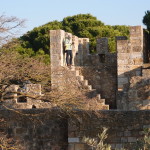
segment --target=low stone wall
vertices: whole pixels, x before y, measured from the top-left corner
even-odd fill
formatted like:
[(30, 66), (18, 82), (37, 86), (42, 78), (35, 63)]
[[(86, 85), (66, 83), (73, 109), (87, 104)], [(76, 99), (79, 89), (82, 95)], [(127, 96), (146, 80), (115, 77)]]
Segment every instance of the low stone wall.
[(116, 149), (114, 148), (120, 149), (125, 146), (128, 150), (133, 150), (132, 144), (143, 137), (142, 132), (145, 128), (150, 128), (150, 111), (114, 111), (108, 110), (110, 111), (100, 111), (95, 113), (93, 112), (85, 112), (87, 113), (80, 112), (81, 119), (80, 117), (77, 121), (70, 121), (68, 134), (69, 132), (69, 149), (67, 150), (91, 150), (91, 148), (84, 144), (82, 141), (83, 136), (89, 137), (96, 138), (98, 133), (102, 132), (102, 128), (104, 127), (108, 128), (108, 137), (106, 141), (106, 143), (111, 144), (112, 149)]
[(42, 109), (44, 110), (36, 109), (31, 110), (24, 110), (16, 111), (0, 110), (0, 139), (5, 133), (8, 140), (12, 138), (12, 139), (22, 146), (18, 150), (91, 150), (91, 148), (84, 143), (82, 141), (83, 136), (95, 138), (97, 137), (97, 134), (101, 132), (103, 127), (108, 128), (108, 137), (105, 143), (111, 144), (112, 148), (113, 149), (117, 148), (126, 147), (130, 150), (133, 149), (129, 143), (135, 143), (137, 139), (143, 138), (142, 132), (144, 128), (150, 128), (150, 111), (114, 111), (111, 110), (107, 111), (95, 111), (97, 112), (92, 111), (86, 112), (88, 111), (76, 111), (69, 113), (70, 118), (67, 121), (67, 116), (63, 113), (55, 109)]
[[(57, 110), (44, 109), (44, 110), (35, 109), (33, 110), (20, 110), (12, 111), (4, 110), (0, 110), (0, 139), (6, 135), (6, 139), (10, 140), (11, 138), (15, 142), (17, 142), (17, 150), (66, 150), (67, 148), (67, 138), (68, 134), (67, 127), (67, 120), (63, 119), (63, 114), (62, 117), (60, 112), (59, 114), (61, 117), (58, 117), (58, 112)], [(19, 144), (21, 146), (18, 148)]]

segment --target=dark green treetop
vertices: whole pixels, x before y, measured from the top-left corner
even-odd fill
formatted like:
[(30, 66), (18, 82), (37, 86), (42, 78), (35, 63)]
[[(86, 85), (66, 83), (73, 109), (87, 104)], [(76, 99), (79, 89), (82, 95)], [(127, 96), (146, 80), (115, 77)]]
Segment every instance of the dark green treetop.
[(115, 41), (114, 43), (115, 38), (113, 37), (118, 36), (128, 36), (128, 27), (126, 26), (114, 26), (106, 25), (95, 17), (90, 14), (79, 14), (77, 15), (65, 17), (62, 21), (53, 21), (39, 27), (37, 27), (32, 30), (28, 32), (20, 38), (22, 47), (25, 48), (29, 49), (31, 48), (36, 54), (40, 49), (40, 53), (42, 50), (45, 54), (49, 54), (49, 30), (52, 30), (61, 29), (71, 33), (76, 36), (81, 37), (89, 38), (90, 40), (90, 50), (94, 52), (96, 47), (96, 38), (105, 37), (111, 38), (109, 40), (109, 47), (111, 52), (114, 52), (115, 50)]
[(150, 11), (148, 9), (145, 13), (145, 16), (143, 18), (143, 24), (146, 25), (148, 31), (149, 30), (150, 32)]

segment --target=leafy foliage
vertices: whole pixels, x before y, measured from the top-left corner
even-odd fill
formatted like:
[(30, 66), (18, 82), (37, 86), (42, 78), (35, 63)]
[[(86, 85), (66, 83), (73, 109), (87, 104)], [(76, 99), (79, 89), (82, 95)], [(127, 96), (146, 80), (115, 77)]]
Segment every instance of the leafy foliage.
[(92, 16), (93, 15), (87, 14), (78, 14), (80, 15), (71, 16), (73, 17), (68, 17), (64, 18), (62, 22), (63, 28), (64, 30), (68, 32), (71, 31), (71, 33), (72, 33), (77, 36), (81, 37), (85, 37), (86, 35), (82, 33), (85, 33), (85, 31), (89, 31), (88, 28), (93, 27), (91, 28), (99, 26), (104, 26), (104, 22), (103, 24), (102, 22), (97, 20), (97, 18)]
[(150, 11), (148, 9), (145, 13), (145, 16), (143, 18), (143, 24), (146, 25), (148, 30), (150, 31)]
[(143, 132), (142, 133), (144, 136), (144, 138), (137, 141), (136, 144), (133, 145), (134, 149), (139, 150), (149, 150), (150, 148), (150, 128), (144, 128)]
[(32, 48), (34, 52), (40, 51), (38, 50), (41, 49), (47, 54), (49, 54), (49, 30), (54, 30), (63, 28), (62, 27), (61, 22), (55, 21), (52, 22), (48, 23), (45, 25), (41, 26), (37, 28), (35, 28), (31, 31), (27, 32), (26, 34), (21, 37), (20, 38), (22, 47), (27, 48)]
[[(98, 133), (98, 137), (97, 139), (93, 138), (86, 137), (84, 136), (83, 138), (83, 142), (90, 146), (96, 150), (111, 150), (111, 146), (107, 144), (104, 144), (104, 143), (108, 136), (107, 131), (108, 129), (105, 127), (103, 127), (103, 129), (102, 133)], [(129, 148), (125, 149), (127, 148), (122, 148), (119, 150), (127, 150), (131, 149), (138, 150), (149, 150), (150, 148), (150, 128), (145, 128), (142, 133), (143, 133), (144, 137), (141, 139), (136, 141), (138, 142), (134, 143), (127, 144), (125, 145)]]
[(104, 23), (100, 21), (95, 17), (90, 14), (77, 14), (79, 15), (69, 16), (65, 18), (61, 22), (57, 21), (50, 22), (42, 26), (35, 28), (31, 31), (28, 32), (20, 38), (22, 47), (27, 49), (28, 52), (30, 48), (31, 49), (35, 52), (35, 54), (40, 50), (44, 51), (44, 54), (49, 54), (49, 30), (52, 30), (61, 29), (71, 33), (79, 37), (83, 37), (91, 39), (90, 40), (90, 47), (91, 51), (95, 51), (96, 45), (96, 38), (103, 37), (108, 37), (110, 38), (109, 43), (110, 46), (109, 47), (111, 52), (114, 52), (115, 50), (115, 36), (128, 36), (128, 27), (126, 26), (112, 26), (104, 25)]
[(98, 139), (97, 140), (92, 138), (87, 137), (83, 137), (83, 142), (84, 142), (93, 148), (95, 148), (95, 150), (111, 150), (111, 146), (107, 144), (104, 144), (105, 139), (106, 140), (108, 135), (107, 134), (107, 130), (109, 130), (105, 127), (104, 126), (102, 133), (98, 133)]

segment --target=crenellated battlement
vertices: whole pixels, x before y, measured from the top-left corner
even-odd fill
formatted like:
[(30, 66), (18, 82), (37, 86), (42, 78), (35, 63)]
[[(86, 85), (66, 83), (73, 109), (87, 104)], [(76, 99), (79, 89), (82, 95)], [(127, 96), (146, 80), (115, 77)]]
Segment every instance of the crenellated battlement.
[[(97, 38), (96, 51), (94, 54), (90, 54), (89, 39), (87, 38), (80, 38), (62, 30), (50, 30), (50, 46), (51, 68), (51, 81), (52, 89), (56, 89), (61, 92), (67, 88), (73, 83), (74, 85), (73, 89), (78, 88), (78, 81), (82, 85), (84, 85), (84, 88), (89, 90), (89, 92), (93, 91), (99, 95), (95, 95), (95, 97), (99, 97), (98, 99), (105, 102), (106, 105), (109, 105), (110, 109), (131, 110), (145, 110), (150, 109), (150, 69), (149, 65), (150, 57), (149, 35), (145, 32), (141, 26), (133, 26), (129, 28), (130, 34), (129, 38), (121, 36), (116, 37), (116, 53), (109, 53), (108, 39), (107, 37)], [(66, 54), (64, 50), (63, 43), (66, 35), (70, 35), (73, 43), (73, 47), (72, 51), (73, 55), (73, 67), (70, 71), (66, 65)], [(45, 103), (41, 103), (40, 100), (35, 102), (31, 98), (27, 98), (24, 103), (21, 104), (17, 99), (13, 99), (12, 101), (16, 108), (31, 108), (35, 104), (37, 108), (50, 107)], [(14, 90), (20, 89), (17, 84), (9, 87), (10, 89), (12, 88), (15, 92), (13, 98), (18, 92)], [(37, 86), (40, 92), (40, 85), (31, 84), (30, 89), (31, 89)], [(31, 92), (26, 91), (27, 94)], [(74, 82), (78, 79), (77, 83)]]
[[(140, 79), (141, 84), (146, 84), (143, 76), (143, 66), (145, 62), (149, 62), (149, 50), (147, 37), (149, 36), (142, 30), (144, 29), (140, 26), (132, 26), (129, 28), (130, 32), (129, 40), (127, 37), (120, 36), (116, 37), (116, 45), (117, 53), (109, 53), (108, 38), (104, 37), (97, 39), (96, 49), (96, 53), (90, 55), (89, 44), (89, 38), (80, 38), (76, 36), (71, 35), (74, 43), (73, 54), (73, 64), (76, 69), (80, 70), (80, 72), (98, 92), (101, 93), (106, 100), (106, 103), (110, 105), (111, 108), (115, 108), (117, 106), (118, 109), (128, 110), (145, 109), (149, 109), (149, 96), (145, 99), (139, 96), (132, 98), (132, 90), (131, 85), (136, 87), (135, 89), (140, 89), (131, 84), (136, 84), (136, 78)], [(51, 45), (51, 54), (52, 70), (57, 68), (61, 66), (65, 67), (65, 55), (63, 52), (63, 49), (61, 45), (63, 39), (65, 35), (65, 31), (59, 30), (55, 31), (50, 31), (50, 36), (52, 40)], [(59, 53), (56, 53), (54, 58), (53, 51), (57, 50), (59, 44)], [(55, 80), (59, 81), (60, 76), (55, 74)], [(53, 44), (54, 39), (61, 39), (56, 41), (57, 43), (55, 49), (54, 47), (55, 41)], [(60, 66), (60, 61), (63, 62)], [(53, 82), (53, 75), (52, 77), (52, 84)], [(149, 72), (148, 68), (146, 71)], [(54, 33), (57, 32), (57, 35)], [(61, 54), (63, 53), (63, 57)]]
[[(51, 86), (53, 95), (50, 97), (46, 97), (46, 100), (53, 100), (55, 104), (46, 101), (42, 101), (41, 98), (44, 94), (41, 93), (41, 84), (32, 84), (28, 82), (17, 85), (4, 86), (2, 90), (5, 92), (1, 97), (4, 101), (2, 107), (9, 108), (8, 110), (4, 109), (0, 109), (0, 120), (5, 124), (0, 126), (2, 140), (5, 132), (7, 137), (17, 141), (17, 143), (27, 150), (31, 149), (80, 150), (91, 150), (91, 147), (84, 143), (83, 142), (83, 137), (90, 137), (93, 139), (97, 139), (97, 135), (104, 127), (108, 128), (106, 143), (111, 145), (111, 149), (120, 149), (125, 148), (130, 149), (134, 149), (136, 144), (140, 142), (139, 139), (143, 140), (144, 135), (142, 135), (143, 130), (148, 130), (150, 127), (150, 48), (150, 35), (144, 31), (141, 26), (132, 26), (130, 29), (130, 35), (129, 39), (122, 36), (116, 37), (116, 53), (109, 53), (108, 40), (106, 37), (97, 39), (96, 52), (95, 54), (90, 54), (89, 43), (89, 38), (80, 38), (62, 30), (50, 30), (50, 46), (51, 68)], [(67, 68), (65, 60), (66, 55), (64, 51), (63, 42), (66, 34), (70, 35), (74, 43), (73, 50), (73, 68)], [(80, 110), (75, 104), (76, 101), (83, 105)], [(64, 101), (67, 109), (63, 109), (63, 101)], [(69, 105), (75, 109), (70, 112)], [(62, 107), (58, 107), (57, 103), (62, 103)], [(48, 108), (46, 109), (34, 109), (36, 108)], [(20, 111), (15, 109), (25, 109)], [(71, 99), (74, 103), (70, 104)], [(66, 114), (63, 110), (67, 110)]]
[[(135, 27), (130, 27), (130, 36), (129, 40), (117, 40), (117, 54), (118, 82), (118, 101), (117, 99), (118, 104), (117, 104), (119, 109), (129, 110), (144, 109), (149, 109), (150, 104), (150, 100), (148, 95), (150, 95), (150, 93), (145, 96), (141, 96), (146, 94), (146, 90), (143, 90), (148, 86), (149, 90), (150, 88), (148, 85), (150, 79), (149, 78), (145, 78), (144, 74), (142, 73), (144, 68), (143, 68), (145, 60), (143, 59), (147, 58), (146, 55), (150, 55), (149, 54), (148, 50), (144, 49), (147, 47), (144, 47), (145, 44), (143, 28), (140, 26), (133, 26)], [(146, 71), (150, 73), (150, 69)], [(148, 52), (147, 53), (143, 53), (146, 51)], [(141, 93), (141, 89), (143, 89), (142, 91)]]

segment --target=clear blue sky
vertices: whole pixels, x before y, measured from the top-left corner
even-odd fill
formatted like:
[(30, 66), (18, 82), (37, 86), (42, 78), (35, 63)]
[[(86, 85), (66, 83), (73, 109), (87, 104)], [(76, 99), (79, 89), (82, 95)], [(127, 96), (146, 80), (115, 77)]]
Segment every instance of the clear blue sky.
[(22, 34), (33, 29), (34, 28), (54, 20), (63, 21), (61, 20), (65, 17), (70, 16), (78, 14), (84, 14), (89, 13), (96, 17), (99, 21), (100, 20), (107, 25), (132, 25), (130, 26), (138, 25), (142, 25), (145, 29), (145, 27), (142, 23), (143, 16), (145, 15), (145, 11), (150, 10), (150, 0), (1, 0), (0, 5), (0, 14), (5, 13), (5, 15), (10, 16), (15, 16), (21, 19), (26, 19), (26, 28), (22, 30)]

